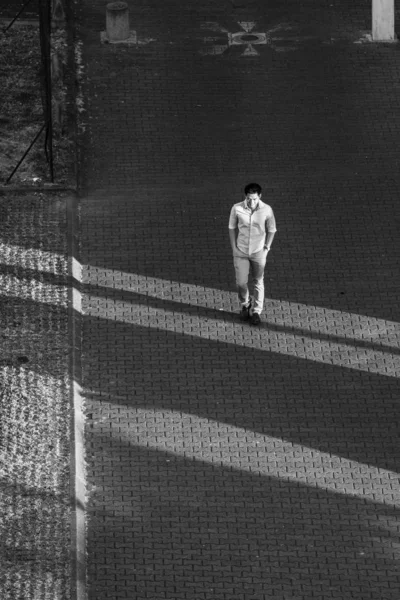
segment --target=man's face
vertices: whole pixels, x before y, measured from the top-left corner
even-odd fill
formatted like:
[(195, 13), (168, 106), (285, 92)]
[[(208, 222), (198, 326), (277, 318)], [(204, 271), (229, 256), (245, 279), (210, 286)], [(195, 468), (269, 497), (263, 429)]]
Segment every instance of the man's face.
[(261, 194), (255, 193), (250, 193), (246, 195), (247, 206), (252, 210), (254, 210), (258, 204), (259, 201), (261, 197)]

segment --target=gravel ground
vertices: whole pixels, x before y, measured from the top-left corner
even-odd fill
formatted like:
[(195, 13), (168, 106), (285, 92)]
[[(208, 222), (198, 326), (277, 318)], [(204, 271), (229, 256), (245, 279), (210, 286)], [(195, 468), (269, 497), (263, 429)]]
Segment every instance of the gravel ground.
[(3, 600), (64, 600), (70, 598), (70, 503), (69, 476), (70, 402), (67, 276), (68, 272), (65, 198), (61, 195), (33, 193), (0, 196), (0, 226), (1, 284), (0, 307), (1, 340), (0, 361), (0, 505), (0, 595)]
[[(2, 78), (2, 92), (0, 98), (0, 182), (5, 183), (43, 125), (43, 94), (41, 90), (41, 62), (39, 24), (23, 24), (18, 20), (5, 33), (0, 31), (0, 71)], [(73, 95), (74, 91), (74, 75), (71, 62), (73, 49), (68, 50), (67, 33), (62, 29), (52, 31), (52, 56), (57, 57), (58, 71), (53, 72), (53, 145), (54, 175), (56, 183), (66, 185), (73, 185), (75, 177), (74, 164), (75, 159), (74, 128), (75, 99)], [(50, 182), (50, 172), (44, 152), (45, 133), (44, 130), (10, 180), (14, 184), (28, 185), (34, 182)], [(4, 20), (0, 25), (5, 26)]]

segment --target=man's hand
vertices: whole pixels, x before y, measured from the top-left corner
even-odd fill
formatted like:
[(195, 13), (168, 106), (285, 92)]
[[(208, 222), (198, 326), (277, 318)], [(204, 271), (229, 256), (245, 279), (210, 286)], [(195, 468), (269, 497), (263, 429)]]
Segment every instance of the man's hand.
[(237, 241), (238, 229), (229, 229), (229, 234), (230, 242), (233, 254), (237, 249)]

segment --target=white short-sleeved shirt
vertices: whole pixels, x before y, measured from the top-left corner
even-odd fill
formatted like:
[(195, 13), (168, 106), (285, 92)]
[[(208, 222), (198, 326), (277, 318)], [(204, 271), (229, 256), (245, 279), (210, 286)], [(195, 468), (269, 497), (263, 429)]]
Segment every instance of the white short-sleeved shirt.
[(237, 246), (240, 251), (250, 256), (258, 252), (264, 248), (266, 236), (266, 232), (277, 232), (274, 214), (272, 208), (260, 200), (256, 208), (253, 212), (248, 208), (246, 200), (234, 205), (231, 210), (229, 222), (229, 229), (238, 229)]

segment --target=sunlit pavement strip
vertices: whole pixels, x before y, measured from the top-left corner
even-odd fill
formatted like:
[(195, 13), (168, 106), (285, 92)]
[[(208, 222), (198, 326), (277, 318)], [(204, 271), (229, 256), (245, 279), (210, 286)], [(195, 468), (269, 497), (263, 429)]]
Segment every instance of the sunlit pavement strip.
[(96, 422), (106, 419), (110, 427), (105, 435), (112, 433), (114, 439), (136, 446), (144, 447), (219, 466), (223, 466), (258, 475), (276, 478), (336, 493), (360, 498), (376, 503), (400, 507), (400, 477), (397, 473), (326, 453), (277, 438), (264, 435), (227, 424), (175, 411), (125, 407), (121, 410), (127, 413), (125, 418), (114, 421), (108, 416)]
[[(67, 286), (57, 285), (45, 283), (34, 279), (21, 278), (10, 275), (4, 275), (0, 274), (0, 281), (1, 295), (23, 299), (32, 300), (41, 303), (48, 304), (52, 304), (56, 306), (63, 307), (67, 307)], [(55, 294), (61, 299), (55, 303)]]
[[(236, 294), (197, 286), (104, 269), (90, 267), (84, 269), (87, 284), (93, 283), (100, 287), (100, 295), (84, 295), (84, 314), (160, 330), (171, 331), (215, 341), (235, 344), (338, 366), (395, 377), (400, 375), (400, 355), (389, 352), (399, 348), (400, 328), (398, 323), (318, 307), (267, 299), (266, 327), (252, 330), (252, 336), (248, 337), (248, 325), (216, 318), (200, 316), (179, 311), (179, 303), (223, 311), (237, 311)], [(115, 299), (101, 295), (102, 286), (143, 295), (143, 302), (136, 300), (129, 301)], [(146, 297), (176, 302), (176, 311), (147, 306)], [(273, 331), (268, 328), (268, 324), (294, 329), (300, 317), (302, 324), (302, 333)], [(316, 334), (333, 336), (331, 341), (316, 338)], [(373, 344), (373, 348), (359, 347), (354, 342)], [(343, 336), (348, 338), (348, 343), (342, 341)], [(335, 341), (335, 337), (341, 338), (340, 342)]]
[(22, 267), (28, 269), (33, 269), (39, 272), (46, 272), (53, 273), (62, 272), (65, 257), (57, 253), (44, 251), (34, 248), (25, 248), (21, 246), (5, 243), (0, 241), (0, 263), (5, 265)]
[[(86, 316), (99, 317), (169, 331), (178, 331), (187, 335), (248, 346), (266, 351), (282, 353), (314, 361), (392, 376), (400, 376), (400, 356), (389, 351), (399, 349), (400, 327), (397, 323), (349, 313), (284, 301), (266, 299), (267, 313), (264, 319), (267, 327), (254, 330), (250, 340), (246, 333), (249, 327), (238, 322), (226, 322), (220, 319), (179, 312), (179, 304), (231, 312), (236, 310), (236, 294), (187, 284), (104, 269), (90, 268), (90, 278), (98, 285), (115, 289), (143, 295), (143, 302), (118, 300), (99, 295), (86, 295), (84, 302)], [(54, 303), (54, 294), (65, 298), (65, 286), (51, 284), (31, 279), (19, 278), (13, 275), (0, 275), (0, 284), (3, 295), (35, 300), (44, 303)], [(175, 302), (177, 306), (176, 311), (146, 306), (146, 297)], [(302, 333), (270, 331), (267, 324), (293, 329), (301, 317)], [(332, 341), (315, 339), (316, 334), (332, 337)], [(356, 342), (373, 344), (373, 348), (357, 347)], [(348, 342), (337, 342), (334, 337), (347, 338)], [(31, 257), (32, 267), (36, 262), (35, 257)]]
[[(33, 248), (26, 248), (16, 245), (0, 242), (0, 264), (6, 265), (10, 267), (16, 267), (35, 272), (35, 277), (22, 276), (7, 274), (0, 274), (0, 285), (1, 295), (35, 301), (41, 303), (50, 304), (54, 304), (61, 307), (66, 307), (68, 294), (66, 285), (50, 284), (40, 280), (41, 273), (48, 273), (56, 277), (64, 273), (66, 257), (58, 253), (48, 252)], [(55, 297), (58, 301), (55, 303)]]
[[(400, 375), (400, 356), (389, 351), (399, 349), (400, 327), (397, 323), (354, 314), (279, 300), (266, 300), (267, 312), (265, 319), (266, 327), (252, 330), (252, 337), (248, 337), (248, 325), (237, 322), (229, 322), (210, 316), (204, 317), (179, 311), (179, 304), (231, 312), (236, 310), (236, 294), (197, 286), (92, 267), (89, 272), (98, 286), (110, 287), (111, 280), (113, 290), (121, 290), (143, 295), (143, 302), (117, 300), (101, 295), (85, 294), (84, 299), (84, 314), (162, 330), (178, 332), (187, 335), (240, 345), (328, 364), (395, 377)], [(43, 303), (53, 304), (55, 295), (65, 298), (66, 287), (9, 275), (0, 275), (0, 284), (3, 295), (34, 300)], [(147, 306), (146, 297), (176, 302), (177, 310), (169, 310)], [(302, 329), (300, 333), (268, 330), (268, 324), (293, 330), (301, 317)], [(356, 346), (356, 342), (373, 344), (373, 348)], [(315, 338), (317, 334), (332, 337), (332, 341)], [(335, 337), (341, 338), (340, 342), (335, 341)], [(341, 339), (348, 338), (348, 344)]]

